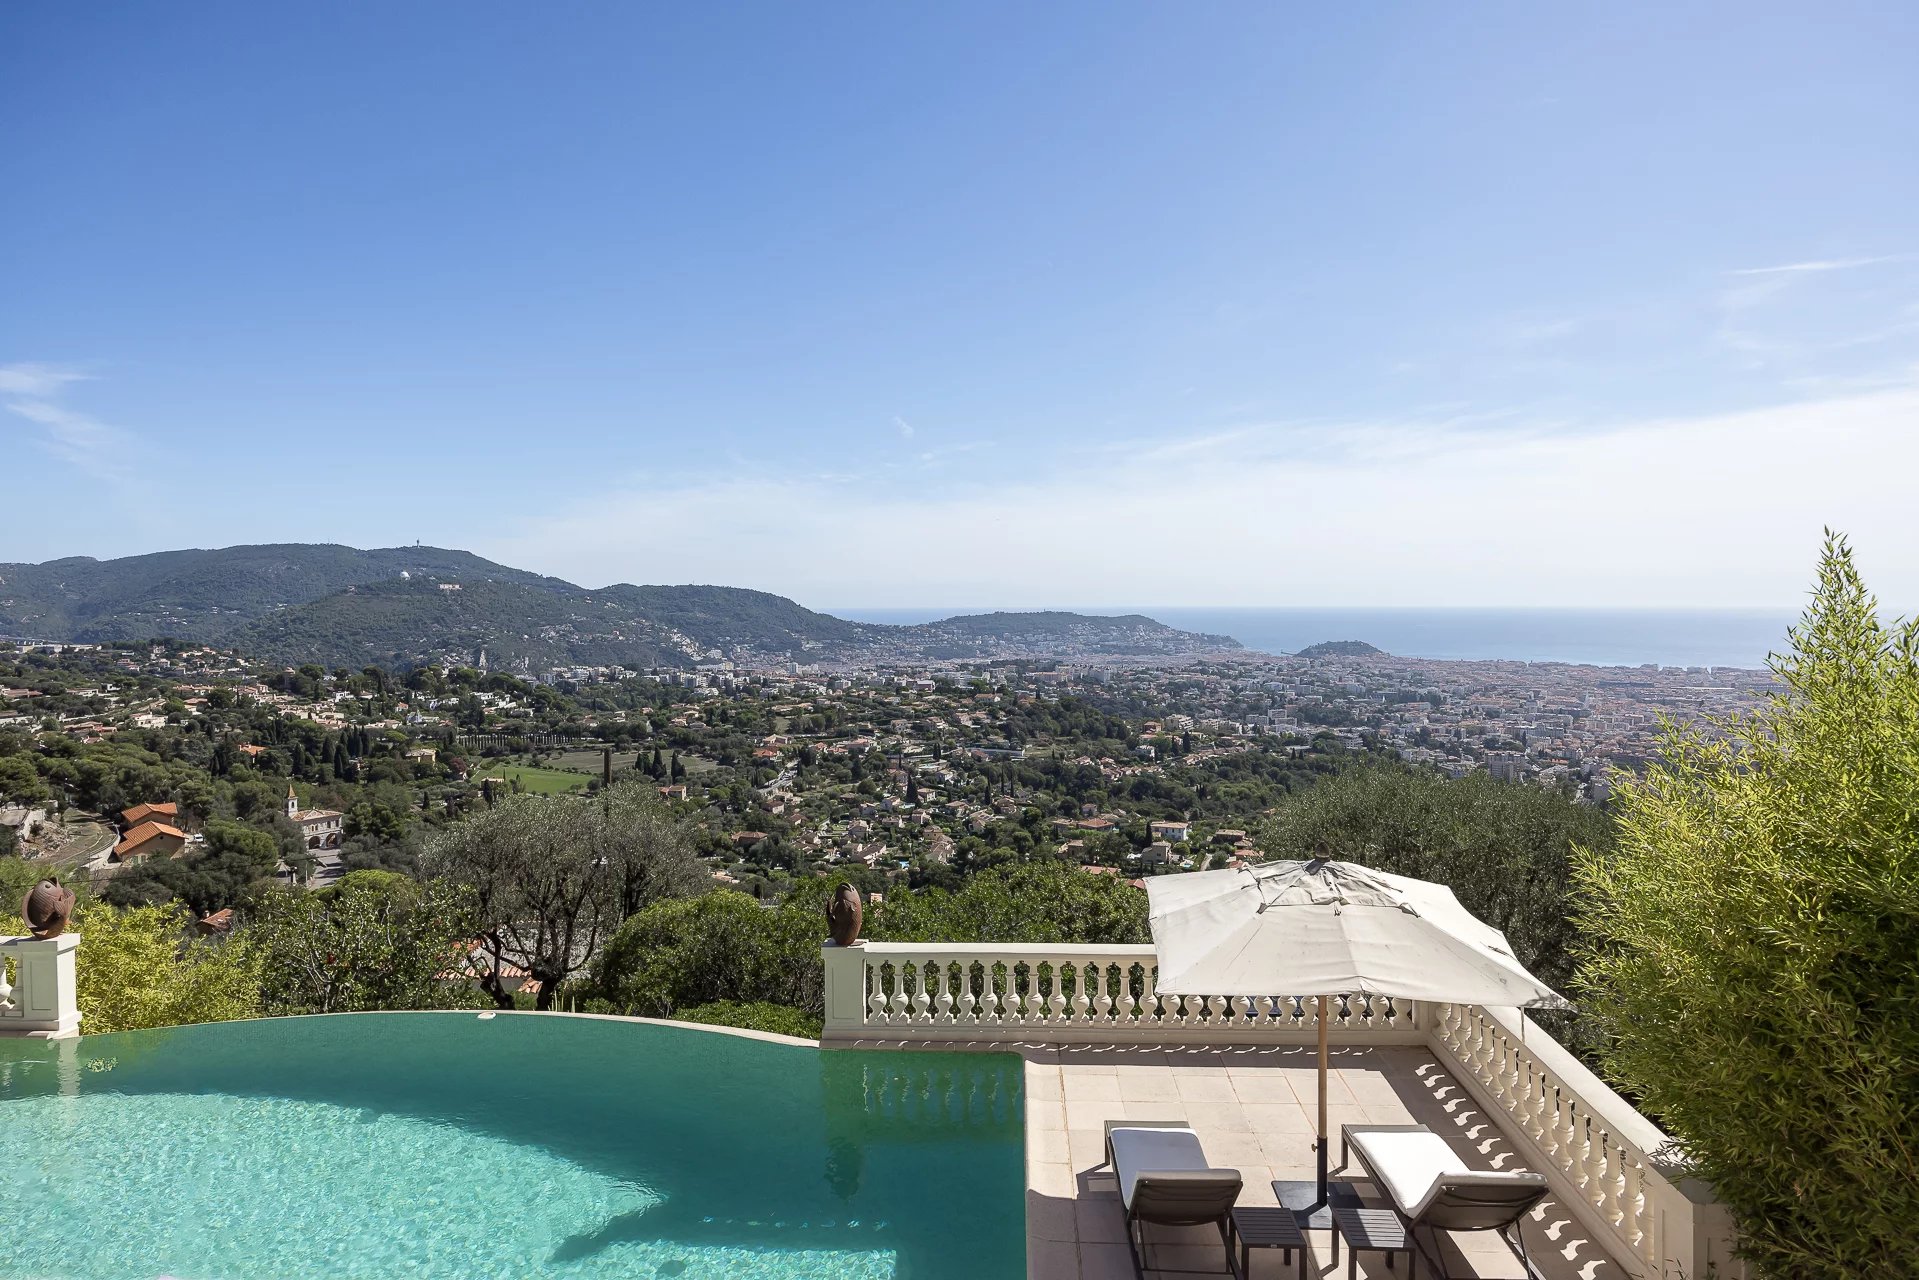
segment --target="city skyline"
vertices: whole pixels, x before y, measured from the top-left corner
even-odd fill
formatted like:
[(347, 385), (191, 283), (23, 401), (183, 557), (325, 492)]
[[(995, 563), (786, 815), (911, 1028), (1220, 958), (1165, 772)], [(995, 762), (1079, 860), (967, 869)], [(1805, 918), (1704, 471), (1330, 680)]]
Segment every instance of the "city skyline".
[(176, 14), (17, 10), (0, 17), (0, 103), (31, 198), (0, 208), (9, 304), (0, 310), (0, 439), (21, 483), (0, 515), (0, 562), (279, 541), (446, 545), (579, 582), (714, 582), (773, 591), (818, 607), (1059, 606), (1566, 606), (1798, 608), (1826, 525), (1845, 531), (1889, 607), (1919, 602), (1919, 554), (1903, 480), (1919, 462), (1918, 96), (1909, 77), (1919, 18), (1858, 7), (1799, 14), (1724, 7), (1602, 15), (1508, 9), (1303, 16), (1238, 7), (1200, 14), (1066, 7), (1044, 13), (744, 10), (718, 19), (642, 11), (272, 12), (212, 4)]

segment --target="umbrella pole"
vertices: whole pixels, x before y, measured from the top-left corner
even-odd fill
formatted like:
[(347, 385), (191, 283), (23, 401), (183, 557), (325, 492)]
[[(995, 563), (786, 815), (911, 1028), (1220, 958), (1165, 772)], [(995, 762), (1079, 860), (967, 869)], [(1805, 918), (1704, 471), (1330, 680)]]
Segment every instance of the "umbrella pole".
[(1317, 1124), (1318, 1128), (1317, 1158), (1318, 1198), (1320, 1205), (1329, 1204), (1328, 1149), (1328, 1115), (1327, 1098), (1329, 998), (1324, 994), (1317, 996), (1318, 1100)]

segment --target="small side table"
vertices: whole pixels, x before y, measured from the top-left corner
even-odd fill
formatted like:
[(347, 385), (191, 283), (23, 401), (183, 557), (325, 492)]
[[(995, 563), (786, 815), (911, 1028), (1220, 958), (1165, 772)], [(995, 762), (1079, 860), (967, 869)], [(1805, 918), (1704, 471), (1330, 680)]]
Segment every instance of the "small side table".
[(1332, 1261), (1336, 1269), (1342, 1235), (1349, 1246), (1348, 1280), (1356, 1280), (1358, 1256), (1361, 1251), (1377, 1251), (1383, 1253), (1388, 1269), (1393, 1268), (1393, 1254), (1404, 1252), (1409, 1259), (1408, 1280), (1417, 1276), (1417, 1256), (1402, 1220), (1393, 1209), (1335, 1208), (1333, 1212)]
[(1249, 1274), (1251, 1248), (1278, 1248), (1283, 1250), (1282, 1264), (1293, 1262), (1293, 1250), (1298, 1250), (1298, 1280), (1307, 1280), (1307, 1242), (1296, 1221), (1293, 1211), (1284, 1207), (1262, 1206), (1235, 1206), (1231, 1212), (1232, 1241), (1238, 1252), (1239, 1276), (1244, 1280)]

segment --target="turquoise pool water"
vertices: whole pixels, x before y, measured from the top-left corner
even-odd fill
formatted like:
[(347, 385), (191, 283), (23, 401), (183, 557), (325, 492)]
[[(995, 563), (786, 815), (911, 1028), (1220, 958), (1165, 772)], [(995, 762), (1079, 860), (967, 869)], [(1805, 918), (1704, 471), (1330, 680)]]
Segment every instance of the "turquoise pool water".
[(269, 1020), (91, 1037), (60, 1043), (0, 1040), (0, 1277), (120, 1278), (415, 1277), (419, 1280), (550, 1277), (974, 1280), (1024, 1276), (1022, 1064), (1011, 1055), (816, 1050), (688, 1029), (558, 1016), (414, 1013)]

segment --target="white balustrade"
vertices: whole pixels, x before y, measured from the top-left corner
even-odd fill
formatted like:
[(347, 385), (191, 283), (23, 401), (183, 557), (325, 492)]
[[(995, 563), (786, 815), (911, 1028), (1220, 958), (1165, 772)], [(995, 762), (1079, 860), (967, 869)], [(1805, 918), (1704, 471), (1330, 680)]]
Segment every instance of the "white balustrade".
[[(1157, 996), (1156, 956), (1151, 946), (1094, 947), (1059, 944), (923, 944), (860, 942), (844, 948), (829, 944), (822, 949), (827, 971), (826, 1040), (989, 1041), (1068, 1043), (1312, 1043), (1317, 1036), (1316, 1005), (1295, 995)], [(1425, 1041), (1417, 1003), (1356, 996), (1335, 1001), (1328, 1039), (1338, 1043), (1415, 1044)]]
[(1734, 1234), (1729, 1212), (1712, 1200), (1709, 1187), (1683, 1174), (1669, 1138), (1593, 1074), (1548, 1033), (1517, 1010), (1448, 1004), (1431, 1007), (1431, 1047), (1517, 1148), (1523, 1165), (1546, 1173), (1556, 1198), (1633, 1274), (1665, 1280), (1695, 1280), (1710, 1275), (1732, 1280), (1745, 1274), (1743, 1262), (1733, 1257)]

